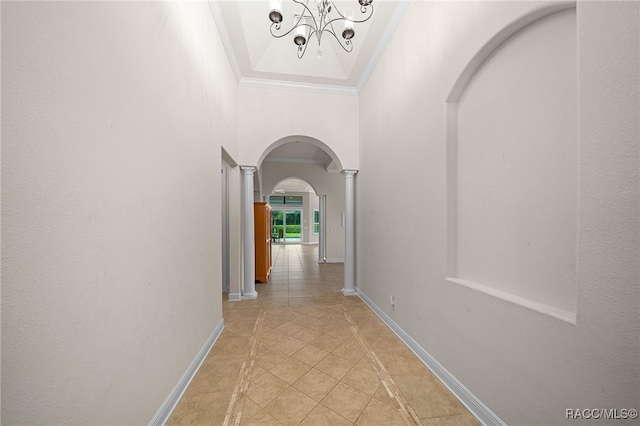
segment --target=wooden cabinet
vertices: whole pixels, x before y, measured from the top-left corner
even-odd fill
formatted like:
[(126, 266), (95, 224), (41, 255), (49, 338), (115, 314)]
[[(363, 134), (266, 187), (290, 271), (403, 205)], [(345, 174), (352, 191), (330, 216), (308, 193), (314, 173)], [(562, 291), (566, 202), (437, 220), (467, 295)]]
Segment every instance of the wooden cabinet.
[(267, 283), (270, 275), (272, 264), (272, 251), (271, 228), (272, 219), (271, 210), (271, 206), (267, 203), (257, 201), (254, 205), (254, 221), (255, 227), (254, 231), (255, 245), (255, 279), (260, 282)]

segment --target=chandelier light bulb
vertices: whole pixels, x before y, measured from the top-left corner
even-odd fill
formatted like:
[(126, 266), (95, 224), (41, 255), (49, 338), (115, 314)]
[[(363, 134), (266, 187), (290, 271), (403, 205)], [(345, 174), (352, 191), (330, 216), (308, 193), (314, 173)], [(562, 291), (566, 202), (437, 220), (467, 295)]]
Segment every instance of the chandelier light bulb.
[(269, 15), (270, 20), (275, 24), (279, 24), (282, 20), (282, 0), (270, 0), (269, 2), (269, 6), (270, 10)]
[(344, 29), (342, 33), (342, 37), (346, 40), (351, 40), (355, 35), (353, 19), (354, 19), (353, 14), (353, 9), (345, 9), (344, 14), (345, 19), (344, 22)]
[(306, 44), (307, 38), (306, 34), (306, 30), (307, 26), (301, 25), (295, 28), (294, 39), (294, 43), (299, 46), (302, 46)]

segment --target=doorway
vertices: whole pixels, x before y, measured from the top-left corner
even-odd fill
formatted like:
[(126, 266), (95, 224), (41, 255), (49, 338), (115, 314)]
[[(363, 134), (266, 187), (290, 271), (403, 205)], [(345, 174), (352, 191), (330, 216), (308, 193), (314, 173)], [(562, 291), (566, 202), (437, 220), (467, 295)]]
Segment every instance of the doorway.
[(274, 243), (287, 244), (302, 244), (302, 210), (296, 209), (274, 209), (272, 212), (272, 238)]

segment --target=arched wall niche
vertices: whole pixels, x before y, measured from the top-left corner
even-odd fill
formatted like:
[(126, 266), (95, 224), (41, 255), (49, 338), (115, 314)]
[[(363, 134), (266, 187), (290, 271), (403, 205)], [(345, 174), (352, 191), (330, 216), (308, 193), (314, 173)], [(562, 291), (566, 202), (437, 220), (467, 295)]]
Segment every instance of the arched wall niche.
[(448, 251), (447, 280), (572, 324), (576, 324), (577, 180), (578, 146), (577, 123), (577, 63), (575, 2), (555, 2), (545, 4), (518, 18), (497, 33), (474, 55), (456, 80), (447, 98), (447, 131)]

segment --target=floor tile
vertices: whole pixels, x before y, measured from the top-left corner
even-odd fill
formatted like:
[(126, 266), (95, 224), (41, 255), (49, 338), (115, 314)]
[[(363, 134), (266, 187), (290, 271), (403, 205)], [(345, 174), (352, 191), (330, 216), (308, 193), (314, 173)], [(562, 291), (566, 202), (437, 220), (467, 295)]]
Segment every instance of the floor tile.
[(406, 423), (398, 408), (394, 408), (388, 405), (374, 399), (372, 399), (356, 421), (356, 426), (371, 426), (375, 425), (394, 426), (406, 426)]
[(382, 381), (374, 371), (357, 366), (354, 366), (341, 381), (356, 389), (371, 396), (375, 393)]
[(320, 401), (335, 387), (338, 382), (339, 381), (316, 369), (312, 369), (293, 384), (293, 386), (315, 400)]
[(322, 333), (318, 331), (312, 329), (306, 328), (302, 328), (302, 329), (293, 334), (292, 336), (306, 343), (310, 343), (317, 338), (322, 335)]
[(288, 355), (274, 347), (270, 347), (258, 351), (258, 352), (255, 358), (255, 363), (264, 369), (269, 370), (278, 364), (286, 359)]
[(338, 380), (341, 380), (349, 371), (353, 367), (355, 363), (344, 359), (332, 354), (329, 354), (319, 363), (314, 367), (317, 369), (325, 373)]
[(303, 327), (302, 325), (294, 323), (294, 322), (289, 321), (285, 323), (276, 328), (276, 330), (277, 330), (288, 335), (291, 335), (298, 331), (300, 331)]
[(258, 379), (250, 384), (247, 395), (252, 401), (262, 408), (263, 408), (285, 390), (290, 386), (287, 383), (281, 380), (269, 373), (265, 373)]
[(481, 424), (475, 417), (468, 413), (464, 414), (449, 416), (421, 419), (424, 426), (481, 426)]
[(326, 334), (324, 334), (315, 339), (310, 343), (315, 346), (320, 348), (328, 352), (332, 352), (340, 346), (347, 339), (341, 338)]
[(350, 421), (355, 422), (358, 418), (371, 399), (371, 397), (343, 383), (338, 383), (327, 395), (321, 402), (325, 406)]
[(312, 368), (309, 365), (292, 357), (285, 360), (281, 363), (269, 370), (270, 373), (289, 384), (292, 384), (308, 372)]
[(459, 401), (448, 389), (431, 374), (426, 373), (407, 376), (393, 376), (393, 378), (403, 394), (416, 413), (421, 418), (427, 418), (456, 415), (465, 413), (466, 409)]
[(335, 349), (332, 353), (340, 357), (354, 362), (358, 362), (365, 354), (363, 350), (358, 341), (352, 338), (353, 339), (348, 339)]
[(308, 365), (313, 366), (317, 365), (321, 361), (330, 353), (310, 344), (305, 346), (293, 354), (292, 356), (297, 359), (308, 364)]
[(314, 408), (300, 424), (302, 426), (351, 426), (353, 423), (324, 406), (320, 404)]
[(380, 384), (377, 389), (373, 395), (373, 399), (377, 400), (393, 407), (397, 407), (397, 405), (395, 401), (391, 398), (387, 390), (384, 386), (385, 385)]
[(281, 332), (274, 328), (262, 334), (260, 338), (260, 342), (265, 344), (268, 346), (272, 346), (285, 339), (288, 337), (287, 334)]
[[(343, 297), (343, 264), (317, 264), (317, 246), (273, 245), (274, 264), (269, 284), (256, 283), (257, 299), (230, 302), (224, 294), (222, 304), (225, 328), (171, 415), (167, 425), (203, 424), (220, 425), (228, 412), (233, 423), (237, 420), (243, 425), (287, 425), (299, 424), (307, 426), (338, 425), (388, 425), (403, 424), (402, 412), (408, 412), (412, 423), (422, 422), (426, 426), (479, 425), (477, 421), (359, 297)], [(374, 367), (361, 344), (372, 350), (385, 368)], [(249, 387), (235, 399), (231, 398), (232, 392), (240, 385)]]
[(289, 387), (270, 403), (264, 409), (285, 426), (292, 425), (296, 425), (304, 419), (319, 403), (293, 387)]
[(283, 425), (279, 421), (262, 409), (253, 416), (249, 418), (242, 417), (240, 424), (243, 426), (276, 426)]

